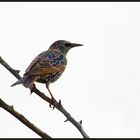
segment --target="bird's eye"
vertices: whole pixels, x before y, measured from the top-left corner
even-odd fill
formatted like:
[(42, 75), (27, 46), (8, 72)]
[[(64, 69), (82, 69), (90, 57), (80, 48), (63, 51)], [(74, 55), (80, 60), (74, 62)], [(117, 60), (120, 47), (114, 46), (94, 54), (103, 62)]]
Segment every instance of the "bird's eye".
[(69, 47), (70, 45), (71, 47), (71, 43), (65, 43), (65, 46)]

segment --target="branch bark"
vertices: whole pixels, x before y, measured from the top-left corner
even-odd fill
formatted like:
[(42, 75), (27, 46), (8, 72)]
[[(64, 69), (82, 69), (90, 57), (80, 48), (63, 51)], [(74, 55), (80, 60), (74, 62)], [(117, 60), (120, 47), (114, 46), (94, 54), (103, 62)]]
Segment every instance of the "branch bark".
[[(81, 124), (82, 121), (78, 122), (70, 115), (62, 105), (61, 100), (60, 102), (60, 99), (58, 103), (55, 99), (54, 102), (55, 108), (56, 108), (68, 119), (64, 122), (69, 121), (79, 130), (79, 131), (84, 138), (89, 138), (89, 137), (85, 131), (84, 130), (82, 126), (82, 122)], [(21, 77), (19, 74), (19, 70), (15, 70), (11, 67), (0, 57), (0, 63), (9, 71), (18, 79), (22, 78)], [(32, 91), (44, 100), (49, 103), (51, 103), (51, 99), (35, 87), (36, 88)]]
[(6, 103), (0, 98), (0, 107), (1, 107), (5, 110), (7, 111), (14, 116), (25, 125), (36, 133), (43, 138), (52, 138), (50, 136), (38, 128), (32, 123), (28, 120), (21, 114), (14, 110), (13, 106), (11, 106)]

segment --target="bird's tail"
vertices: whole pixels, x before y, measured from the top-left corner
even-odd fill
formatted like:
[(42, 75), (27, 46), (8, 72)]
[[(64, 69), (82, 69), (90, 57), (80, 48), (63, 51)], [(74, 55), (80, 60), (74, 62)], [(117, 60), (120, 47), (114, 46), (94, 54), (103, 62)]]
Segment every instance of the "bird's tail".
[(23, 84), (26, 88), (30, 88), (31, 87), (33, 83), (35, 78), (33, 76), (29, 76), (25, 75), (26, 76), (21, 77), (18, 81), (11, 85), (12, 86), (14, 86), (18, 84)]

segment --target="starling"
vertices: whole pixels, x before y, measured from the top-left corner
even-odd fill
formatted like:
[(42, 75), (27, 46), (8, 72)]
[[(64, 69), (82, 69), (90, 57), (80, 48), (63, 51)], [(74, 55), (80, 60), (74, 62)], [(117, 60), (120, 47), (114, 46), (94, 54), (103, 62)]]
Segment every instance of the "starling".
[(30, 89), (32, 94), (33, 91), (32, 91), (35, 86), (34, 82), (37, 82), (46, 84), (46, 88), (47, 88), (51, 96), (52, 103), (50, 104), (50, 108), (53, 103), (54, 98), (49, 88), (49, 84), (55, 82), (61, 75), (64, 71), (67, 64), (67, 60), (66, 56), (69, 50), (74, 47), (78, 46), (82, 46), (82, 44), (72, 43), (68, 41), (62, 40), (57, 40), (59, 41), (55, 41), (49, 48), (49, 49), (41, 53), (33, 59), (33, 60), (26, 70), (23, 76), (18, 81), (11, 85), (12, 86), (14, 86), (18, 84), (23, 84), (25, 87)]

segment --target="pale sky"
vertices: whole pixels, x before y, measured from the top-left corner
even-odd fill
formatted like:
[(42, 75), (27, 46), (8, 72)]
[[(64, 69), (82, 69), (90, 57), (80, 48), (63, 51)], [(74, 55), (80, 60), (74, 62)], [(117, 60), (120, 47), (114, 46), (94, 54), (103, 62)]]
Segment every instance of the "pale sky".
[[(63, 105), (70, 114), (78, 121), (82, 120), (84, 129), (91, 138), (117, 138), (140, 137), (140, 50), (140, 2), (63, 2), (4, 2), (0, 2), (0, 56), (14, 68), (21, 70), (21, 76), (32, 60), (36, 56), (41, 52), (47, 50), (50, 45), (55, 41), (61, 39), (67, 40), (72, 42), (84, 44), (84, 46), (74, 48), (67, 54), (68, 64), (65, 71), (58, 81), (50, 85), (50, 88), (57, 101), (61, 99)], [(35, 94), (29, 95), (29, 90), (20, 85), (13, 87), (9, 86), (18, 80), (2, 66), (0, 64), (0, 84), (1, 89), (0, 98), (10, 105), (13, 105), (16, 110), (26, 117), (33, 123), (52, 137), (55, 138), (82, 138), (82, 136), (76, 128), (69, 122), (63, 123), (67, 119), (57, 109), (51, 110), (48, 104)], [(0, 108), (0, 138), (39, 138), (39, 136), (6, 111)], [(36, 83), (36, 86), (49, 97), (49, 93), (43, 84)]]

